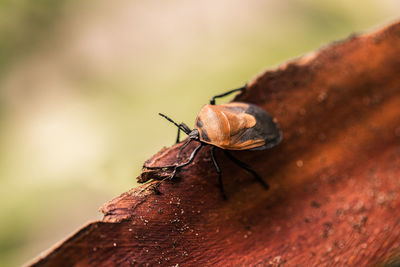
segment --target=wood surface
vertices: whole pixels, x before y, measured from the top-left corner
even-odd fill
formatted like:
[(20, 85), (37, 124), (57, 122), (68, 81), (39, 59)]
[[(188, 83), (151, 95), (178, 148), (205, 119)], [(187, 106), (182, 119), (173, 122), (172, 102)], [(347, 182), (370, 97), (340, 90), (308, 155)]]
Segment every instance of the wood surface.
[[(275, 148), (263, 151), (234, 151), (233, 155), (252, 166), (271, 186), (269, 191), (264, 190), (250, 175), (230, 162), (220, 150), (216, 153), (222, 169), (223, 179), (228, 200), (223, 200), (217, 186), (217, 175), (211, 162), (209, 146), (202, 149), (193, 163), (182, 170), (175, 180), (161, 183), (158, 193), (146, 185), (132, 189), (104, 205), (101, 210), (104, 214), (104, 220), (91, 223), (63, 242), (46, 255), (36, 260), (32, 266), (366, 266), (395, 265), (400, 251), (400, 23), (394, 23), (376, 31), (348, 38), (264, 72), (250, 82), (248, 92), (237, 96), (237, 100), (255, 104), (268, 111), (278, 121), (283, 133), (283, 141)], [(174, 163), (181, 143), (164, 149), (147, 161), (148, 165), (159, 166)], [(168, 173), (154, 170), (141, 173), (140, 180), (165, 177)], [(186, 159), (196, 144), (191, 144), (181, 156)]]

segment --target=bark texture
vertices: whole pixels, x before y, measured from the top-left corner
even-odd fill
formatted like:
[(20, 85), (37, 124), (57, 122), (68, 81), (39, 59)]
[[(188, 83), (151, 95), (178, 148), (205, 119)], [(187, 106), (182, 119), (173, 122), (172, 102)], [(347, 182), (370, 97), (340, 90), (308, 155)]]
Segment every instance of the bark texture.
[[(395, 264), (396, 255), (400, 253), (400, 23), (396, 23), (375, 32), (349, 38), (263, 73), (250, 82), (248, 91), (235, 100), (256, 104), (266, 110), (276, 118), (283, 133), (283, 141), (275, 148), (263, 151), (233, 152), (236, 157), (252, 166), (272, 187), (267, 192), (247, 173), (229, 161), (221, 151), (217, 152), (228, 200), (223, 200), (219, 191), (217, 177), (210, 156), (210, 147), (203, 148), (193, 163), (182, 170), (175, 180), (161, 183), (158, 194), (145, 185), (132, 189), (104, 205), (101, 210), (104, 214), (104, 220), (89, 224), (33, 264), (37, 266), (127, 266), (132, 265), (195, 266), (363, 266)], [(161, 151), (150, 159), (146, 164), (158, 166), (174, 163), (181, 143)], [(140, 180), (165, 177), (166, 173), (150, 170), (141, 173)], [(194, 147), (192, 143), (181, 158), (187, 158)]]

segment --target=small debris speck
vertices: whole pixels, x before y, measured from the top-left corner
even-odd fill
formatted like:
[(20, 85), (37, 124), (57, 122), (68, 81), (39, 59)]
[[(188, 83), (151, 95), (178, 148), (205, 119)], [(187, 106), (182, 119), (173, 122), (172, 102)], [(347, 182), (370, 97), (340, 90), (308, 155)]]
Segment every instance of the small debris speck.
[(382, 205), (385, 201), (385, 195), (381, 193), (380, 193), (377, 198), (377, 204)]
[(320, 208), (321, 206), (321, 204), (316, 201), (312, 201), (311, 204), (312, 207), (316, 208)]
[(304, 164), (302, 160), (300, 160), (296, 161), (297, 168), (298, 167), (300, 168), (303, 167)]
[(320, 103), (326, 100), (328, 96), (327, 92), (323, 91), (318, 95), (317, 101)]
[(278, 263), (278, 265), (281, 261), (281, 256), (276, 256), (273, 260), (274, 263)]

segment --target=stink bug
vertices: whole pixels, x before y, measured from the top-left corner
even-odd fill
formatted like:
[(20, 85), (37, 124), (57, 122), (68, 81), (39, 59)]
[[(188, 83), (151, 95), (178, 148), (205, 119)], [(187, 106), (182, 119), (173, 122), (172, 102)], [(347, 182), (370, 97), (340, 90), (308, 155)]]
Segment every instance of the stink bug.
[(270, 188), (255, 171), (251, 167), (234, 157), (228, 150), (262, 150), (271, 148), (277, 145), (282, 139), (282, 135), (278, 126), (267, 112), (255, 105), (247, 103), (238, 102), (234, 102), (218, 105), (214, 104), (217, 98), (223, 97), (238, 91), (244, 91), (247, 85), (213, 97), (208, 104), (202, 107), (195, 123), (195, 127), (192, 131), (186, 124), (182, 123), (178, 124), (164, 114), (158, 113), (163, 117), (178, 127), (178, 132), (176, 142), (180, 142), (180, 131), (183, 131), (189, 137), (185, 143), (181, 146), (178, 156), (181, 152), (190, 142), (195, 141), (200, 143), (192, 152), (189, 158), (186, 162), (178, 164), (163, 166), (143, 166), (147, 169), (170, 169), (173, 171), (169, 179), (173, 179), (178, 171), (192, 162), (200, 149), (204, 146), (211, 145), (211, 158), (216, 170), (218, 174), (219, 187), (224, 198), (227, 199), (223, 187), (221, 170), (216, 160), (215, 153), (215, 149), (222, 149), (229, 159), (242, 168), (253, 175), (256, 180), (266, 189)]

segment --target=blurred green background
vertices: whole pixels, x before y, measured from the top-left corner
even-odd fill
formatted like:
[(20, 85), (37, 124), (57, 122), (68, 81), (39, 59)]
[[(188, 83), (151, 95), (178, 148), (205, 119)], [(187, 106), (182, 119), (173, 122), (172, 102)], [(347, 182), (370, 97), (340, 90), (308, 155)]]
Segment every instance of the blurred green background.
[(394, 20), (399, 13), (400, 4), (398, 0), (319, 1), (315, 0), (183, 1), (146, 1), (8, 0), (0, 0), (0, 211), (0, 266), (18, 266), (37, 256), (41, 252), (74, 232), (89, 221), (102, 218), (97, 209), (105, 202), (136, 185), (135, 180), (143, 162), (162, 147), (173, 144), (177, 129), (156, 114), (162, 112), (191, 126), (199, 109), (212, 95), (240, 86), (265, 69), (318, 48), (332, 41), (344, 38), (354, 32), (364, 31)]

